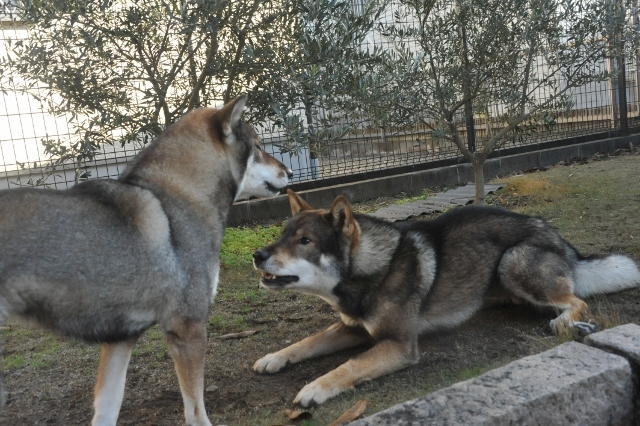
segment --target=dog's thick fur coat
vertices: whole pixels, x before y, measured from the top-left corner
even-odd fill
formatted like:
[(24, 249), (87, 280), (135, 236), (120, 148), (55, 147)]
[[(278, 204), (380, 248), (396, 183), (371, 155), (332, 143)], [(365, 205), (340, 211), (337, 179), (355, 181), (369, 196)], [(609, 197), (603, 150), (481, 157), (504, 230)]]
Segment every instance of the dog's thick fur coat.
[(262, 272), (261, 286), (273, 289), (290, 289), (324, 298), (340, 315), (341, 321), (323, 331), (257, 361), (253, 369), (260, 373), (276, 373), (288, 364), (366, 343), (373, 344), (370, 349), (305, 386), (294, 400), (302, 405), (319, 404), (361, 382), (393, 372), (419, 362), (418, 337), (424, 333), (457, 326), (478, 311), (488, 296), (520, 299), (536, 305), (555, 309), (561, 314), (550, 324), (556, 331), (573, 325), (585, 315), (587, 306), (579, 297), (622, 290), (640, 285), (640, 273), (634, 261), (623, 255), (612, 255), (602, 258), (585, 258), (556, 232), (539, 219), (489, 207), (463, 207), (452, 210), (432, 220), (401, 223), (390, 223), (365, 215), (354, 214), (347, 199), (341, 196), (336, 198), (330, 210), (315, 210), (298, 195), (290, 191), (289, 196), (293, 217), (287, 223), (278, 241), (254, 253), (254, 266)]
[(12, 317), (32, 320), (61, 334), (102, 344), (95, 394), (93, 425), (115, 425), (123, 397), (126, 371), (132, 350), (138, 338), (150, 325), (159, 324), (165, 331), (169, 352), (174, 361), (184, 401), (186, 423), (190, 425), (210, 425), (205, 410), (203, 396), (207, 315), (216, 290), (219, 270), (218, 257), (228, 213), (233, 201), (240, 196), (273, 196), (288, 184), (292, 171), (262, 151), (256, 131), (239, 119), (247, 97), (242, 96), (221, 109), (203, 108), (190, 112), (171, 126), (138, 155), (119, 180), (98, 180), (81, 183), (67, 190), (21, 189), (0, 191), (0, 322)]

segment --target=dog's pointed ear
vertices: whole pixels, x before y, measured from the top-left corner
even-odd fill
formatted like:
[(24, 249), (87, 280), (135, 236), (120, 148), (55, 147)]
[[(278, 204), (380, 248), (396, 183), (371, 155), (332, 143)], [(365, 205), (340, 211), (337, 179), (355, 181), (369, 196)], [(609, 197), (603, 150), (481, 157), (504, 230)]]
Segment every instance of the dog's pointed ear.
[(221, 125), (221, 130), (228, 144), (229, 143), (233, 142), (233, 138), (228, 138), (232, 134), (232, 130), (239, 122), (247, 100), (247, 95), (243, 94), (223, 107), (216, 115)]
[(287, 189), (287, 192), (289, 199), (292, 215), (294, 215), (301, 211), (314, 209), (303, 199), (296, 193), (290, 189)]
[(328, 215), (328, 218), (335, 229), (342, 229), (342, 231), (347, 237), (351, 239), (357, 235), (357, 227), (351, 205), (345, 196), (339, 195), (334, 201), (331, 209)]

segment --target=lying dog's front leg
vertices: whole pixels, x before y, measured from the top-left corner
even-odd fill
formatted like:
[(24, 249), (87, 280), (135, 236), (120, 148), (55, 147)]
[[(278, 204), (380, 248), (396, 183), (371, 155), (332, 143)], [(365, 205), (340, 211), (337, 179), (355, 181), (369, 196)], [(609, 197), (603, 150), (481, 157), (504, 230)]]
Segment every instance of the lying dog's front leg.
[(92, 426), (99, 426), (116, 425), (116, 423), (124, 394), (127, 368), (129, 363), (133, 348), (137, 339), (113, 344), (103, 343), (101, 347), (100, 361), (96, 383), (94, 391), (94, 416), (92, 422)]
[(297, 395), (294, 402), (306, 407), (312, 404), (320, 404), (361, 382), (379, 377), (407, 367), (420, 361), (417, 346), (417, 340), (412, 342), (404, 342), (385, 340), (380, 342), (366, 352), (348, 361), (337, 368), (306, 385)]
[(364, 329), (353, 327), (348, 327), (343, 322), (338, 322), (321, 332), (306, 338), (286, 348), (274, 353), (269, 354), (257, 361), (253, 367), (254, 371), (261, 373), (275, 373), (279, 371), (289, 363), (297, 363), (309, 358), (330, 354), (340, 350), (355, 347), (367, 343), (372, 342), (372, 338)]

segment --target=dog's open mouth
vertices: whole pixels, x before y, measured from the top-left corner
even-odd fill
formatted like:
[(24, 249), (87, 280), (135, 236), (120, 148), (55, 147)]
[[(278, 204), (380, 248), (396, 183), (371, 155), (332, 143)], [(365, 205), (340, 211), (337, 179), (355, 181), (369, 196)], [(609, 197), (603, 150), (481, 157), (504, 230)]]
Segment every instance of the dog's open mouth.
[(264, 286), (271, 287), (277, 287), (284, 286), (291, 283), (299, 280), (299, 277), (292, 275), (278, 276), (262, 271), (262, 277), (261, 282)]
[(274, 194), (276, 194), (280, 193), (281, 188), (279, 188), (270, 183), (266, 181), (264, 181), (267, 190)]

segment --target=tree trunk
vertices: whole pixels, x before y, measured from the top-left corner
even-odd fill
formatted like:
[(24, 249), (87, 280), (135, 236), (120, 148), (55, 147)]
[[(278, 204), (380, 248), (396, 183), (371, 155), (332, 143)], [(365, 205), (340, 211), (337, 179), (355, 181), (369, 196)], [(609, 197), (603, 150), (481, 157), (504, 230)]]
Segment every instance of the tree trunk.
[(305, 92), (303, 102), (305, 113), (307, 129), (309, 136), (309, 159), (311, 178), (316, 179), (320, 177), (319, 171), (318, 150), (318, 141), (316, 140), (312, 110), (312, 104), (309, 95)]
[(482, 158), (475, 158), (472, 162), (472, 166), (474, 174), (475, 190), (474, 205), (484, 205), (485, 192), (484, 187), (484, 173), (483, 166), (485, 160)]

